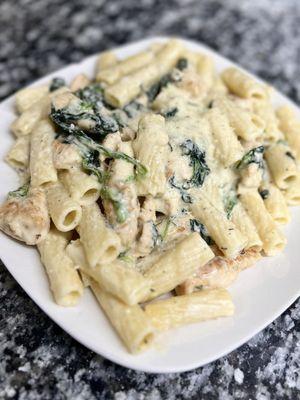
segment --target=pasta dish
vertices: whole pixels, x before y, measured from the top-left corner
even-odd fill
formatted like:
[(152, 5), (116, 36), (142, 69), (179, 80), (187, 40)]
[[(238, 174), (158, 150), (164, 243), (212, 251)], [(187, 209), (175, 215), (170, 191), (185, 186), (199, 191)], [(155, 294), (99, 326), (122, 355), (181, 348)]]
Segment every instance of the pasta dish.
[(80, 73), (68, 85), (63, 78), (54, 78), (49, 84), (24, 88), (15, 94), (17, 116), (10, 128), (16, 140), (6, 157), (6, 162), (18, 172), (21, 187), (8, 193), (6, 201), (0, 207), (0, 229), (8, 235), (29, 245), (36, 245), (47, 274), (55, 302), (61, 306), (76, 306), (89, 287), (130, 353), (137, 353), (151, 346), (161, 332), (186, 324), (234, 315), (234, 304), (227, 289), (240, 273), (264, 256), (273, 256), (284, 250), (286, 239), (279, 227), (291, 221), (288, 206), (300, 205), (300, 123), (291, 107), (285, 105), (275, 110), (272, 104), (272, 89), (260, 83), (239, 69), (230, 67), (217, 74), (211, 56), (189, 50), (177, 38), (164, 43), (155, 43), (142, 52), (120, 60), (110, 51), (100, 54), (97, 60), (94, 79)]

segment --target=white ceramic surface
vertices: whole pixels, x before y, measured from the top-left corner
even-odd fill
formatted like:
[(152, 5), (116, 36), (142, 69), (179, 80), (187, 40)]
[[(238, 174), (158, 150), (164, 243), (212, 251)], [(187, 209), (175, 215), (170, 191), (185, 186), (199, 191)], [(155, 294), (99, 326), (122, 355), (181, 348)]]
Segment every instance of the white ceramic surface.
[[(108, 322), (91, 293), (87, 290), (78, 306), (74, 308), (57, 307), (52, 298), (45, 273), (36, 250), (21, 244), (0, 233), (0, 256), (9, 271), (37, 305), (61, 327), (75, 339), (93, 351), (117, 363), (127, 367), (148, 372), (164, 373), (185, 371), (201, 366), (226, 354), (241, 345), (279, 316), (300, 294), (300, 258), (298, 253), (300, 233), (300, 209), (293, 208), (292, 213), (292, 222), (285, 229), (288, 239), (288, 243), (284, 253), (274, 258), (265, 258), (254, 267), (243, 272), (230, 289), (236, 306), (236, 311), (233, 317), (188, 326), (171, 331), (160, 338), (158, 345), (152, 350), (137, 356), (130, 355), (124, 347)], [(1, 135), (0, 158), (0, 202), (4, 200), (8, 191), (18, 187), (17, 175), (2, 160), (14, 140), (9, 131), (9, 126), (14, 117), (13, 96), (0, 104), (0, 127)], [(92, 77), (96, 56), (92, 56), (80, 63), (71, 65), (38, 81), (34, 85), (47, 81), (54, 76), (61, 76), (69, 82), (77, 73), (84, 72)], [(124, 57), (143, 49), (153, 41), (164, 41), (166, 38), (152, 38), (115, 49), (119, 57)], [(184, 40), (187, 47), (212, 55), (219, 70), (233, 64), (204, 46), (190, 41)], [(282, 95), (275, 93), (275, 105), (288, 102), (292, 103)]]

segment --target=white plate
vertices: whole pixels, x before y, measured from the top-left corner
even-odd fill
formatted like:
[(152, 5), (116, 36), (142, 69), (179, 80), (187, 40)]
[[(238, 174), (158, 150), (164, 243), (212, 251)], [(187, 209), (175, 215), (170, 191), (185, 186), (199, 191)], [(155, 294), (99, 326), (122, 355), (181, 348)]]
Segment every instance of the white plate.
[[(288, 244), (284, 253), (274, 258), (265, 258), (254, 267), (242, 273), (234, 285), (230, 288), (236, 307), (236, 311), (233, 317), (191, 325), (172, 331), (161, 338), (161, 346), (138, 356), (129, 355), (106, 319), (91, 293), (87, 289), (79, 306), (72, 308), (57, 307), (52, 298), (45, 273), (36, 250), (21, 244), (0, 233), (0, 256), (9, 271), (37, 305), (61, 327), (79, 342), (99, 354), (117, 363), (127, 367), (148, 372), (165, 373), (186, 371), (201, 366), (226, 354), (243, 344), (282, 313), (299, 296), (300, 274), (299, 240), (300, 234), (300, 209), (292, 209), (292, 222), (286, 229)], [(9, 131), (9, 126), (13, 118), (13, 96), (0, 104), (0, 129), (1, 133), (0, 162), (0, 201), (4, 200), (7, 192), (16, 188), (18, 184), (16, 175), (2, 160), (13, 140)], [(35, 85), (47, 81), (54, 76), (61, 76), (69, 82), (78, 72), (85, 72), (92, 77), (96, 56), (91, 56), (79, 64), (69, 66), (36, 82)], [(233, 64), (202, 45), (184, 39), (186, 47), (212, 55), (215, 60), (218, 71)], [(121, 57), (127, 56), (143, 49), (155, 40), (164, 41), (166, 38), (154, 38), (135, 43), (116, 49), (117, 54)], [(275, 101), (277, 105), (291, 101), (276, 92)]]

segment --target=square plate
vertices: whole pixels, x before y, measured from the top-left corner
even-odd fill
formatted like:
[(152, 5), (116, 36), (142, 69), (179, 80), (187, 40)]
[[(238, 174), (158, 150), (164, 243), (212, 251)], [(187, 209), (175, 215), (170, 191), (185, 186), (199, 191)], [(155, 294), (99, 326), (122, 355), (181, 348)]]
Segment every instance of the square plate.
[[(232, 317), (190, 325), (169, 332), (160, 337), (160, 345), (140, 355), (129, 354), (110, 325), (91, 292), (87, 289), (80, 303), (76, 308), (64, 308), (55, 304), (52, 297), (45, 272), (35, 248), (23, 245), (0, 232), (0, 256), (7, 268), (16, 280), (39, 307), (63, 329), (79, 342), (95, 352), (121, 365), (138, 370), (155, 373), (166, 373), (186, 371), (201, 366), (218, 358), (237, 348), (270, 323), (296, 300), (300, 292), (300, 257), (298, 252), (300, 232), (300, 209), (293, 208), (292, 213), (292, 222), (284, 229), (289, 242), (283, 254), (272, 258), (264, 258), (253, 267), (243, 272), (230, 288), (236, 308), (236, 314)], [(8, 191), (15, 189), (18, 185), (18, 180), (14, 171), (2, 160), (13, 142), (9, 127), (14, 118), (14, 100), (13, 96), (1, 103), (0, 112), (1, 145), (0, 150), (0, 201), (4, 200)], [(61, 76), (69, 83), (76, 74), (83, 72), (92, 77), (97, 55), (84, 59), (81, 63), (70, 65), (34, 83), (36, 85), (49, 81), (53, 76)], [(203, 52), (212, 56), (218, 71), (235, 64), (217, 54), (203, 45), (183, 39), (184, 44), (192, 50)], [(114, 50), (121, 59), (142, 50), (155, 41), (165, 42), (168, 38), (157, 37), (123, 46)], [(287, 102), (299, 112), (295, 105), (283, 95), (274, 92), (274, 103), (277, 106)]]

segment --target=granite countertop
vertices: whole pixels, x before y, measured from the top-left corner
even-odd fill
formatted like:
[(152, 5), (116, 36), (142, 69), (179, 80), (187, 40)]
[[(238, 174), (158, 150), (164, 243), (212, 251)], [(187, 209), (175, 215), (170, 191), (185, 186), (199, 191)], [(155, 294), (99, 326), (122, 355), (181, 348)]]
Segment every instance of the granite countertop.
[[(78, 61), (88, 55), (119, 44), (158, 34), (175, 34), (202, 41), (224, 55), (240, 63), (248, 69), (264, 78), (300, 104), (300, 2), (296, 0), (211, 0), (200, 1), (192, 0), (129, 0), (117, 1), (91, 0), (86, 2), (78, 0), (1, 0), (0, 8), (0, 98), (4, 98), (29, 82), (69, 63)], [(187, 373), (162, 375), (146, 374), (126, 369), (106, 360), (83, 347), (72, 339), (50, 320), (27, 296), (6, 270), (0, 263), (0, 399), (107, 399), (126, 400), (193, 399), (256, 399), (260, 400), (277, 399), (300, 399), (300, 301), (296, 302), (277, 320), (239, 349), (211, 364)]]

